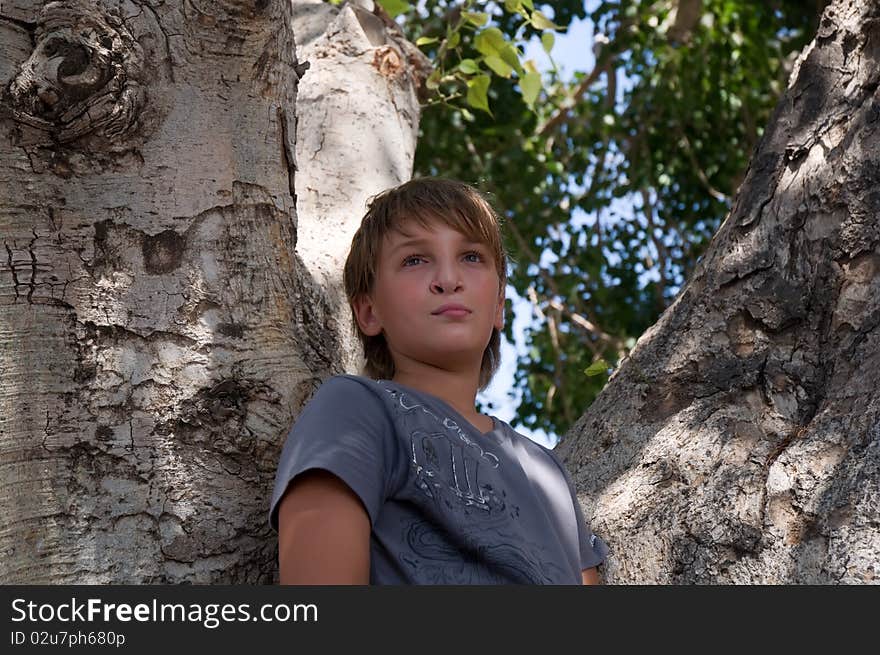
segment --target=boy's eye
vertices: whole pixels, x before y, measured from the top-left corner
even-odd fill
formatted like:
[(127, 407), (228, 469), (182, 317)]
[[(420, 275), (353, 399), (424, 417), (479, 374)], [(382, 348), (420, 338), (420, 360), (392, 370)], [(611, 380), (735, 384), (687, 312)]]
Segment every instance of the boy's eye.
[(465, 257), (472, 257), (476, 258), (476, 261), (480, 261), (484, 260), (482, 254), (476, 251), (472, 251), (467, 253), (466, 253)]
[(418, 255), (410, 255), (405, 258), (402, 262), (404, 266), (406, 266), (410, 265), (410, 262), (417, 260), (423, 260), (422, 256)]

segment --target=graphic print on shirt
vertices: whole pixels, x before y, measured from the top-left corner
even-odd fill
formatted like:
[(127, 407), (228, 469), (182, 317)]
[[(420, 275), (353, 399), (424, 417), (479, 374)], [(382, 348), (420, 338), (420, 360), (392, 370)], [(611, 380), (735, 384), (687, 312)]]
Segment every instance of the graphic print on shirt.
[(485, 467), (498, 468), (497, 459), (487, 462), (474, 457), (464, 444), (453, 442), (445, 433), (432, 433), (416, 430), (410, 434), (411, 456), (411, 463), (415, 471), (416, 485), (429, 497), (451, 509), (454, 502), (488, 512), (492, 510), (503, 510), (505, 505), (491, 485), (481, 484), (480, 477), (481, 464)]
[(539, 560), (534, 554), (541, 550), (536, 544), (529, 544), (530, 548), (522, 548), (512, 545), (522, 539), (501, 533), (495, 533), (491, 544), (479, 539), (478, 535), (463, 533), (460, 544), (446, 541), (429, 522), (415, 521), (408, 526), (405, 540), (412, 554), (402, 554), (400, 559), (418, 573), (420, 580), (428, 584), (500, 584), (507, 583), (538, 584), (551, 584), (564, 579), (565, 571), (552, 562)]
[[(491, 485), (480, 483), (480, 470), (499, 468), (499, 458), (468, 437), (454, 420), (448, 417), (439, 417), (428, 408), (403, 394), (391, 389), (386, 389), (396, 401), (403, 414), (421, 411), (443, 427), (444, 431), (428, 432), (416, 429), (410, 433), (410, 448), (411, 464), (415, 472), (417, 486), (427, 496), (452, 508), (452, 502), (486, 511), (504, 509), (504, 504)], [(455, 436), (450, 438), (450, 432)]]
[[(413, 483), (437, 514), (439, 521), (411, 521), (401, 525), (402, 537), (410, 549), (399, 554), (399, 560), (415, 572), (419, 580), (433, 584), (456, 584), (517, 582), (521, 583), (546, 584), (565, 579), (565, 571), (542, 555), (543, 547), (525, 539), (523, 534), (509, 531), (517, 522), (519, 507), (511, 505), (501, 481), (499, 457), (469, 437), (452, 418), (440, 416), (408, 394), (385, 388), (393, 399), (395, 413), (402, 419), (411, 417), (413, 424), (403, 430), (409, 435), (408, 444)], [(419, 416), (427, 416), (438, 428), (432, 431)], [(438, 530), (438, 525), (456, 525), (455, 529)]]

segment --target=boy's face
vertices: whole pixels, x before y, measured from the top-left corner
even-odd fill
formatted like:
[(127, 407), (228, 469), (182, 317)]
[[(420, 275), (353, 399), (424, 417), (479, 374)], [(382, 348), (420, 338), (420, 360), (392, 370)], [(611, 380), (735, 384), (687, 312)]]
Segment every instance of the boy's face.
[[(447, 369), (456, 368), (479, 367), (493, 328), (503, 329), (504, 293), (491, 251), (487, 245), (470, 241), (466, 236), (438, 221), (431, 222), (427, 230), (413, 220), (403, 227), (407, 234), (392, 231), (383, 238), (372, 296), (355, 300), (354, 307), (361, 330), (370, 337), (383, 333), (397, 367), (405, 358)], [(440, 312), (441, 308), (450, 304), (460, 305), (465, 309)]]

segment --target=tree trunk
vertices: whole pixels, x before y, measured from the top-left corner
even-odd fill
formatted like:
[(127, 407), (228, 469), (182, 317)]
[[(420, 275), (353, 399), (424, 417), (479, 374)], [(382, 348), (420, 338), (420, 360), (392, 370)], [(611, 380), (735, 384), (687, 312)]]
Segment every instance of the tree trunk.
[(588, 412), (577, 423), (558, 449), (570, 466), (596, 532), (608, 538), (613, 554), (607, 565), (606, 580), (618, 583), (859, 583), (875, 581), (880, 553), (880, 167), (880, 5), (873, 0), (836, 1), (824, 12), (814, 43), (803, 52), (787, 89), (754, 156), (736, 202), (690, 281), (655, 326), (646, 332)]
[[(276, 576), (276, 545), (267, 525), (267, 507), (280, 447), (297, 412), (325, 376), (355, 368), (358, 361), (337, 273), (368, 196), (409, 177), (418, 119), (417, 89), (425, 64), (378, 11), (348, 5), (328, 13), (302, 82), (293, 42), (303, 12), (289, 0), (223, 1), (72, 0), (48, 3), (12, 0), (0, 7), (0, 82), (3, 86), (0, 138), (0, 338), (0, 579), (7, 583), (272, 582)], [(361, 135), (358, 144), (347, 142), (350, 129)], [(360, 159), (345, 150), (355, 144)]]

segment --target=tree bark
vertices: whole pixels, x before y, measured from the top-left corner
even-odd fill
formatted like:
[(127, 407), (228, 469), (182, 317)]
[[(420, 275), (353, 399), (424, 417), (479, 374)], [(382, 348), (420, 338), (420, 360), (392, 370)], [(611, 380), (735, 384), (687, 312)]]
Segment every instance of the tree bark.
[(606, 388), (557, 448), (573, 470), (581, 497), (596, 532), (608, 538), (613, 553), (606, 566), (606, 580), (616, 583), (861, 583), (876, 581), (880, 552), (880, 154), (880, 6), (872, 0), (832, 2), (823, 15), (815, 41), (801, 55), (788, 87), (755, 154), (733, 207), (687, 286), (614, 374)]
[[(0, 480), (0, 579), (7, 583), (256, 583), (276, 580), (276, 543), (267, 525), (267, 507), (280, 447), (298, 411), (325, 377), (354, 368), (358, 361), (336, 275), (368, 195), (409, 178), (417, 123), (421, 61), (372, 8), (344, 6), (319, 31), (324, 50), (298, 65), (294, 44), (299, 8), (289, 0), (152, 2), (144, 0), (71, 0), (47, 3), (12, 0), (0, 8), (0, 236)], [(307, 147), (323, 140), (330, 163), (312, 173)], [(328, 80), (325, 70), (343, 53), (350, 78)], [(343, 128), (359, 132), (361, 160), (348, 156)], [(365, 107), (377, 97), (372, 114), (338, 108)], [(313, 97), (313, 104), (297, 102), (297, 88)], [(339, 100), (317, 110), (321, 93)], [(345, 174), (356, 181), (340, 193)], [(298, 205), (297, 196), (324, 201)], [(336, 180), (325, 176), (335, 164)]]

